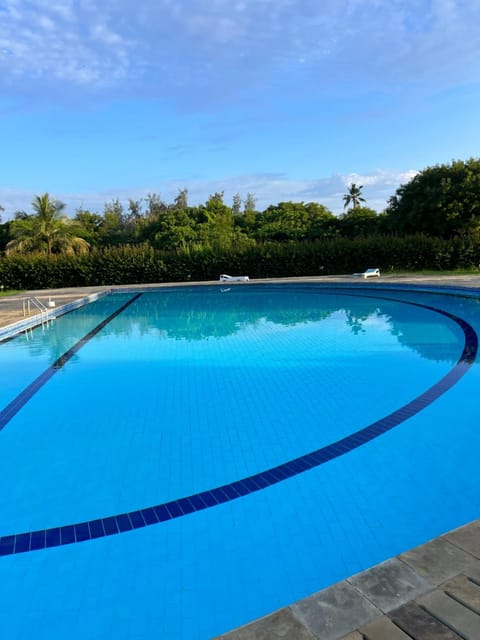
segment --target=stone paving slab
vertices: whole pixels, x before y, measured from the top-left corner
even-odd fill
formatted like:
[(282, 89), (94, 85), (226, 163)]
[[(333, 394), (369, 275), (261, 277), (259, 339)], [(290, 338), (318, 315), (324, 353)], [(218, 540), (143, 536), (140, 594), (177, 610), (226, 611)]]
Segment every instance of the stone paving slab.
[(480, 565), (474, 565), (476, 566), (469, 567), (468, 571), (464, 572), (467, 577), (475, 582), (480, 585)]
[(284, 608), (267, 617), (258, 620), (252, 623), (225, 635), (218, 636), (216, 640), (257, 640), (317, 640), (308, 630), (294, 615), (290, 608)]
[(448, 581), (442, 585), (442, 590), (450, 596), (480, 615), (480, 585), (477, 584), (464, 575), (460, 575)]
[(369, 622), (380, 616), (381, 612), (363, 596), (350, 584), (346, 581), (342, 581), (303, 600), (292, 605), (292, 609), (299, 620), (318, 638), (322, 640), (338, 640), (348, 633), (360, 626)]
[(438, 538), (407, 552), (400, 554), (399, 558), (410, 566), (419, 574), (428, 580), (432, 585), (437, 586), (443, 582), (461, 573), (468, 573), (469, 568), (478, 566), (480, 568), (480, 561), (468, 553), (460, 549), (443, 538)]
[(417, 600), (418, 604), (424, 608), (441, 622), (453, 630), (466, 640), (479, 640), (480, 636), (480, 616), (475, 613), (447, 595), (443, 591), (437, 590), (422, 597)]
[(372, 568), (351, 577), (347, 581), (358, 589), (363, 595), (379, 609), (385, 613), (434, 588), (427, 580), (417, 573), (408, 565), (396, 558), (392, 558)]
[(444, 538), (449, 542), (480, 559), (480, 520), (479, 522), (467, 525), (446, 534)]
[(411, 636), (407, 635), (386, 616), (384, 616), (360, 628), (360, 632), (365, 640), (411, 640)]
[(410, 602), (389, 614), (395, 624), (414, 640), (464, 640), (460, 636), (444, 625), (414, 602)]

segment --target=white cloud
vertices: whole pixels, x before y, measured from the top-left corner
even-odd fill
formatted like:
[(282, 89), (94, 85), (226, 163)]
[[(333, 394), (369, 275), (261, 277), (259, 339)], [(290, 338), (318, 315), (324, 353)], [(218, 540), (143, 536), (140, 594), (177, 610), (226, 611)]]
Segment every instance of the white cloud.
[(115, 91), (135, 97), (140, 92), (175, 100), (206, 101), (211, 95), (217, 100), (257, 90), (267, 91), (294, 83), (296, 73), (309, 80), (309, 90), (317, 94), (389, 85), (391, 91), (430, 87), (446, 88), (457, 84), (480, 81), (480, 3), (461, 0), (313, 0), (245, 0), (241, 2), (210, 0), (143, 0), (140, 4), (122, 0), (104, 0), (100, 3), (89, 0), (5, 0), (0, 9), (0, 86), (22, 94), (29, 89), (33, 95), (42, 87), (57, 91), (56, 98), (66, 87), (71, 91)]
[(133, 45), (127, 36), (115, 32), (114, 28), (106, 25), (101, 12), (84, 1), (77, 4), (69, 3), (49, 3), (38, 0), (32, 2), (7, 0), (0, 16), (2, 27), (0, 35), (0, 51), (6, 52), (0, 58), (1, 85), (7, 86), (13, 93), (25, 82), (31, 83), (33, 93), (38, 92), (37, 82), (46, 89), (69, 85), (74, 87), (109, 86), (120, 77), (125, 77), (126, 72), (119, 74), (118, 70), (122, 68), (126, 49)]
[(403, 172), (395, 172), (383, 170), (378, 170), (374, 173), (370, 174), (364, 174), (352, 173), (342, 177), (345, 186), (348, 186), (353, 183), (365, 186), (378, 186), (391, 187), (394, 185), (403, 184), (410, 181), (419, 171), (414, 170), (410, 170)]

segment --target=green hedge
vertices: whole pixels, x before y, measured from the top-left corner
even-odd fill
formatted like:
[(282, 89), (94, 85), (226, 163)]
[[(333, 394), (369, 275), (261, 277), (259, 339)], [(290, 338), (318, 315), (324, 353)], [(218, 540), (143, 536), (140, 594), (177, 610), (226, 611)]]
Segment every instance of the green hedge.
[(403, 270), (446, 270), (478, 267), (480, 263), (480, 242), (471, 238), (448, 241), (419, 235), (403, 238), (391, 236), (362, 238), (350, 240), (344, 238), (298, 243), (269, 243), (224, 251), (209, 249), (199, 249), (181, 252), (163, 252), (146, 245), (115, 247), (94, 251), (83, 257), (34, 255), (2, 257), (0, 261), (0, 283), (7, 289), (40, 289), (60, 287), (213, 280), (217, 280), (221, 273), (246, 274), (253, 278), (345, 274), (361, 271), (368, 267), (378, 267), (384, 272)]

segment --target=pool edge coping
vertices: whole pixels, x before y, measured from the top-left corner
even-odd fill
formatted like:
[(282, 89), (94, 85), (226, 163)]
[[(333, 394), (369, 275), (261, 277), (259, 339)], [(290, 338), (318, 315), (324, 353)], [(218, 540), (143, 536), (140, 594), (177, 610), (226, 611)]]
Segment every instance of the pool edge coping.
[(94, 293), (53, 308), (49, 308), (44, 312), (40, 312), (29, 317), (4, 326), (0, 326), (0, 343), (13, 337), (22, 332), (49, 322), (76, 309), (91, 303), (111, 293), (111, 289), (106, 290)]

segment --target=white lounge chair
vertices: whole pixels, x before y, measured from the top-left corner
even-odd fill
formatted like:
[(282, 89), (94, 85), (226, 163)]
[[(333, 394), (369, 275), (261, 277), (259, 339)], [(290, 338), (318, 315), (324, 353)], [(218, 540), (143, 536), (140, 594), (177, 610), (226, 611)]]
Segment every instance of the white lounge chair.
[(353, 276), (358, 277), (362, 276), (365, 280), (369, 277), (380, 277), (380, 270), (377, 268), (367, 268), (364, 272), (358, 273), (354, 273)]
[(221, 274), (219, 280), (221, 282), (245, 282), (249, 281), (249, 277), (247, 276), (232, 276), (225, 274)]

